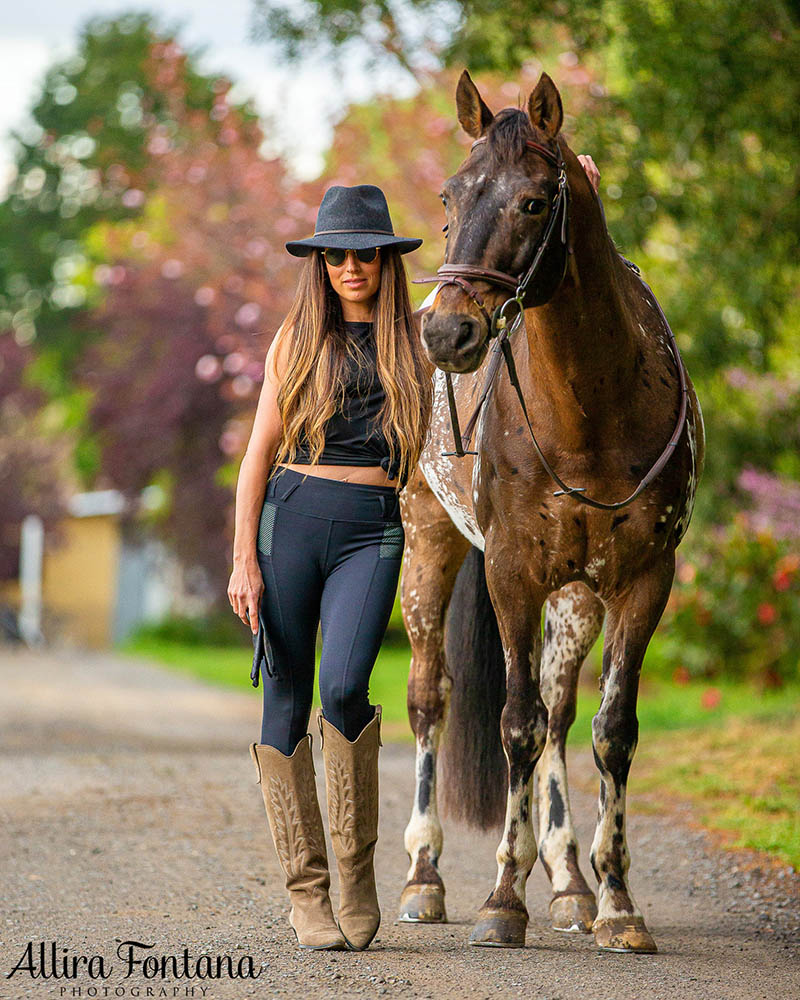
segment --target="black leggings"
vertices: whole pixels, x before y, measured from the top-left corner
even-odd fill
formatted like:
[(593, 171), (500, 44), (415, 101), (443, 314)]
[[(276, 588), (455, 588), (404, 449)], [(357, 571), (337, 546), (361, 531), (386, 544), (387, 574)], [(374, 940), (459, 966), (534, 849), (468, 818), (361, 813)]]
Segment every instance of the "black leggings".
[(320, 693), (324, 717), (352, 742), (375, 714), (368, 697), (369, 678), (393, 608), (405, 540), (395, 488), (354, 483), (306, 475), (279, 466), (268, 481), (259, 525), (257, 555), (264, 583), (261, 611), (274, 655), (274, 677), (262, 670), (263, 702), (261, 742), (290, 755), (307, 731), (312, 701), (317, 628), (321, 621)]

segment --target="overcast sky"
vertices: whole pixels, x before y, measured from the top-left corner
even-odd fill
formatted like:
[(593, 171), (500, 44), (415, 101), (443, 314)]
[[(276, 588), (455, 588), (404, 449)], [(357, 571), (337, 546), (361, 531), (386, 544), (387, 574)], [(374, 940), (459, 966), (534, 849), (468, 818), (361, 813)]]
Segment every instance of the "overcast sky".
[(73, 48), (79, 27), (92, 16), (115, 14), (133, 10), (157, 10), (162, 24), (182, 23), (181, 39), (187, 45), (202, 44), (207, 49), (201, 68), (224, 73), (244, 87), (244, 92), (254, 97), (261, 113), (270, 115), (275, 124), (275, 149), (289, 156), (296, 172), (304, 177), (314, 177), (322, 167), (321, 156), (331, 137), (329, 118), (346, 103), (347, 98), (362, 99), (379, 86), (396, 86), (408, 94), (411, 83), (388, 72), (367, 75), (351, 58), (343, 74), (326, 65), (306, 66), (301, 70), (280, 65), (269, 48), (248, 41), (251, 0), (160, 0), (156, 3), (115, 0), (30, 0), (21, 3), (10, 0), (3, 4), (0, 40), (0, 129), (0, 193), (5, 190), (11, 159), (11, 145), (7, 138), (9, 129), (20, 124), (32, 103), (45, 69), (55, 58), (66, 54)]

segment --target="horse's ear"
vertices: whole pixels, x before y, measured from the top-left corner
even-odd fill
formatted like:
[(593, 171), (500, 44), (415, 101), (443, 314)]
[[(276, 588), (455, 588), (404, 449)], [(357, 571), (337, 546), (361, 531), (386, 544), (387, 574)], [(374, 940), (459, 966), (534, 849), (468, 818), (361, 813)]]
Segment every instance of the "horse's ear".
[(493, 114), (481, 97), (467, 70), (463, 70), (459, 80), (456, 93), (456, 99), (458, 119), (465, 132), (476, 139), (483, 135), (494, 118)]
[(528, 111), (531, 122), (538, 129), (545, 133), (548, 138), (555, 139), (560, 130), (563, 120), (563, 113), (562, 104), (559, 92), (550, 76), (543, 72), (540, 77), (536, 87), (530, 96), (528, 104)]

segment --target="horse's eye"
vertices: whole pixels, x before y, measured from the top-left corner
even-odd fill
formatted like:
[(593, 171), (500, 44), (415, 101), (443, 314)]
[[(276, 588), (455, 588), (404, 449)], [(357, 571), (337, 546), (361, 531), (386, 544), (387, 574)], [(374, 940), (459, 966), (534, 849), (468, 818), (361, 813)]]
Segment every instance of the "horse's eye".
[(525, 214), (534, 215), (539, 215), (545, 210), (547, 203), (545, 199), (527, 199), (521, 204), (521, 209)]

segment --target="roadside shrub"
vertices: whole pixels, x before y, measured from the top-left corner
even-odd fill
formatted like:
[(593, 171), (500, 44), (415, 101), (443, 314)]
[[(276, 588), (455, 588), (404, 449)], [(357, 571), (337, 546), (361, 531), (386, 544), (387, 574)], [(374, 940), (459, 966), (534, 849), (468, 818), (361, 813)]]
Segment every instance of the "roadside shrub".
[(752, 512), (740, 512), (729, 526), (716, 526), (693, 538), (691, 548), (679, 553), (675, 584), (659, 629), (665, 654), (674, 665), (676, 679), (719, 677), (756, 680), (769, 687), (800, 679), (800, 615), (797, 608), (800, 595), (800, 546), (795, 538), (781, 537)]
[(233, 613), (229, 610), (196, 617), (171, 616), (158, 623), (140, 626), (131, 638), (135, 639), (144, 638), (185, 645), (224, 647), (229, 646), (247, 646), (252, 645), (251, 633)]

